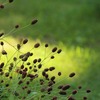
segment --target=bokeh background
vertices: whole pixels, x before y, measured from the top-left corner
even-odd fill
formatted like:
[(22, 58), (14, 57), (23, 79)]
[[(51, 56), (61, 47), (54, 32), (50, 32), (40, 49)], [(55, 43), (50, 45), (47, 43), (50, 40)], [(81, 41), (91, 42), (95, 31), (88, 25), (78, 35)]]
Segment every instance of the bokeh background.
[[(65, 67), (68, 71), (70, 70), (74, 70), (78, 72), (79, 76), (76, 80), (76, 84), (80, 83), (87, 87), (91, 88), (92, 92), (89, 97), (90, 99), (88, 100), (100, 100), (100, 0), (15, 0), (12, 5), (11, 3), (6, 5), (4, 10), (0, 10), (0, 31), (4, 31), (6, 33), (10, 31), (16, 24), (19, 24), (21, 28), (22, 27), (28, 24), (33, 20), (31, 19), (38, 19), (38, 23), (36, 25), (27, 27), (13, 34), (12, 35), (13, 38), (18, 37), (28, 37), (33, 40), (37, 40), (37, 39), (44, 43), (47, 42), (51, 44), (52, 45), (57, 45), (61, 47), (65, 50), (64, 51), (59, 60), (55, 63), (59, 63), (61, 66), (65, 66)], [(0, 0), (0, 2), (4, 2), (4, 0)]]

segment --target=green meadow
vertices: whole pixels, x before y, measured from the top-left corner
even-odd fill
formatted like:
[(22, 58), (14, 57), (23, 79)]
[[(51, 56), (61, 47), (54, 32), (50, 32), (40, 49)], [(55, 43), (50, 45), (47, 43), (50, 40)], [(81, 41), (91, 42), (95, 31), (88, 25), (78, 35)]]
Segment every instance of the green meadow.
[[(91, 89), (91, 93), (88, 96), (88, 100), (99, 100), (100, 98), (100, 59), (100, 26), (100, 1), (98, 0), (44, 0), (15, 0), (13, 3), (5, 5), (5, 9), (3, 10), (0, 9), (0, 32), (8, 33), (12, 32), (5, 39), (4, 37), (6, 51), (9, 52), (8, 58), (6, 57), (2, 57), (0, 54), (0, 61), (4, 60), (6, 63), (6, 59), (10, 59), (16, 50), (12, 47), (14, 46), (18, 43), (21, 38), (27, 38), (29, 39), (28, 43), (23, 46), (21, 50), (23, 52), (27, 51), (32, 48), (37, 41), (41, 44), (40, 48), (37, 49), (33, 52), (36, 52), (34, 56), (39, 58), (39, 56), (44, 58), (46, 54), (48, 54), (52, 49), (55, 46), (62, 49), (62, 50), (61, 54), (57, 55), (55, 55), (55, 59), (51, 61), (49, 59), (45, 62), (46, 66), (52, 66), (52, 65), (56, 66), (57, 71), (61, 71), (62, 73), (62, 77), (57, 78), (58, 82), (61, 83), (65, 83), (67, 82), (72, 84), (73, 88), (77, 88), (78, 84), (83, 86), (83, 90), (87, 89)], [(73, 79), (69, 79), (68, 76), (71, 72), (75, 72), (76, 74), (77, 75)], [(38, 23), (35, 24), (37, 25), (30, 25), (30, 24), (33, 19), (38, 19)], [(84, 95), (84, 93), (80, 93), (80, 94), (74, 96), (78, 99), (75, 100), (82, 100), (80, 95)], [(44, 47), (45, 43), (46, 43), (50, 44), (49, 45), (46, 52)], [(19, 24), (19, 28), (14, 31), (13, 30), (15, 25)], [(6, 2), (6, 0), (0, 0), (0, 3)], [(57, 73), (55, 70), (54, 74)], [(3, 48), (1, 47), (0, 47), (1, 50)], [(62, 99), (57, 99), (60, 100), (64, 100)]]

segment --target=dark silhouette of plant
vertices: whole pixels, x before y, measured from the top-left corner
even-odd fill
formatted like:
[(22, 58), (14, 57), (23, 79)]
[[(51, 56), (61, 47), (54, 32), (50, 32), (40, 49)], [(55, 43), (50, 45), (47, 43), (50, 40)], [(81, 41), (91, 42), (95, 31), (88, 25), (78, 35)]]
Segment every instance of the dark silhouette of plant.
[[(78, 86), (78, 88), (72, 90), (71, 85), (72, 84), (65, 84), (62, 82), (64, 79), (60, 81), (56, 78), (61, 77), (63, 73), (61, 71), (57, 71), (54, 75), (54, 70), (56, 70), (56, 67), (54, 66), (45, 66), (45, 64), (44, 62), (48, 63), (48, 59), (52, 61), (53, 58), (54, 60), (56, 55), (61, 53), (62, 49), (57, 48), (59, 47), (53, 47), (50, 52), (45, 56), (41, 58), (41, 56), (37, 55), (37, 59), (34, 55), (35, 52), (34, 51), (38, 49), (41, 49), (41, 43), (35, 43), (30, 50), (28, 48), (27, 52), (24, 52), (20, 49), (22, 49), (24, 45), (26, 45), (29, 41), (27, 38), (23, 39), (18, 43), (15, 45), (13, 45), (6, 41), (5, 38), (6, 37), (15, 32), (19, 29), (21, 29), (20, 26), (21, 25), (15, 25), (14, 30), (10, 31), (7, 35), (3, 32), (0, 33), (0, 44), (1, 48), (0, 57), (0, 100), (42, 100), (78, 100), (81, 98), (77, 99), (78, 98), (74, 96), (81, 91), (82, 87), (83, 86)], [(9, 52), (5, 48), (5, 43), (10, 44), (8, 45), (15, 49), (15, 51), (9, 59)], [(33, 19), (31, 23), (28, 25), (27, 26), (31, 25), (35, 25), (38, 21), (37, 19)], [(70, 78), (74, 78), (75, 74), (75, 72), (71, 72), (68, 77)], [(44, 46), (45, 50), (48, 49), (49, 45), (49, 44), (46, 43)], [(5, 4), (0, 4), (0, 7), (2, 10), (5, 6)], [(82, 98), (80, 99), (87, 100), (87, 96), (82, 96)], [(90, 93), (91, 91), (92, 90), (88, 89), (87, 88), (86, 93)], [(14, 1), (12, 0), (8, 0), (9, 3), (11, 3)], [(4, 58), (5, 56), (5, 59), (1, 59)], [(6, 62), (5, 60), (6, 58)], [(42, 50), (41, 51), (42, 53)]]

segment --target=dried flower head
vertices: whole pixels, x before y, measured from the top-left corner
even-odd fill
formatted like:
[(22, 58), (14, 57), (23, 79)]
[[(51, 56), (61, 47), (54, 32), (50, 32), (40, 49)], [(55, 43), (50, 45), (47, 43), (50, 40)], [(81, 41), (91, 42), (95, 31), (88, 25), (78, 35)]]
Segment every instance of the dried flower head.
[(33, 25), (37, 23), (38, 21), (39, 20), (35, 19), (33, 21), (32, 19), (31, 25)]
[(1, 37), (5, 34), (3, 33), (4, 32), (0, 33), (0, 37)]
[(36, 43), (34, 46), (34, 48), (38, 48), (40, 45), (40, 43)]
[(74, 77), (75, 75), (75, 73), (73, 72), (69, 74), (69, 77)]
[(11, 3), (15, 0), (9, 0), (9, 3)]
[(23, 44), (26, 44), (28, 41), (28, 39), (24, 39), (23, 42)]
[(19, 29), (19, 25), (15, 25), (16, 30), (18, 27)]
[(58, 47), (54, 47), (52, 50), (52, 52), (56, 52), (57, 48)]
[(0, 8), (3, 9), (4, 7), (3, 3), (2, 5), (1, 3)]
[(7, 55), (7, 52), (4, 50), (2, 50), (2, 53), (3, 55)]

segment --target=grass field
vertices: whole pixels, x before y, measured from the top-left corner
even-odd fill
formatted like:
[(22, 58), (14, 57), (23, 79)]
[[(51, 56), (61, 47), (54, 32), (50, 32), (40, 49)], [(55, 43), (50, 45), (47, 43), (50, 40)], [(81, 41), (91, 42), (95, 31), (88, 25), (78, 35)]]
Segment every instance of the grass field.
[[(70, 0), (48, 0), (50, 1), (44, 0), (29, 0), (31, 1), (25, 0), (18, 0), (16, 1), (15, 1), (11, 4), (7, 4), (4, 10), (0, 10), (0, 32), (10, 33), (8, 32), (17, 24), (19, 24), (21, 28), (22, 27), (26, 26), (27, 24), (31, 23), (32, 19), (38, 19), (38, 23), (37, 24), (33, 26), (29, 26), (20, 30), (20, 29), (14, 33), (9, 37), (5, 40), (9, 41), (13, 41), (13, 43), (14, 43), (17, 37), (29, 37), (31, 42), (25, 47), (28, 48), (27, 46), (30, 46), (37, 41), (40, 41), (43, 45), (45, 42), (50, 43), (50, 49), (55, 45), (63, 49), (63, 51), (61, 55), (57, 56), (55, 61), (50, 64), (54, 63), (54, 65), (59, 67), (58, 70), (62, 70), (65, 76), (66, 74), (72, 71), (76, 71), (77, 75), (75, 79), (72, 83), (73, 87), (77, 85), (77, 84), (81, 84), (84, 85), (84, 88), (91, 88), (92, 92), (89, 96), (89, 100), (99, 100), (100, 98), (100, 88), (99, 90), (100, 84), (99, 78), (100, 74), (99, 72), (100, 60), (99, 62), (100, 56), (100, 33), (99, 35), (100, 29), (100, 1), (98, 0), (74, 0), (76, 1)], [(4, 0), (0, 0), (0, 2), (4, 2)], [(76, 100), (81, 100), (80, 98)], [(39, 53), (42, 50), (40, 49)]]

